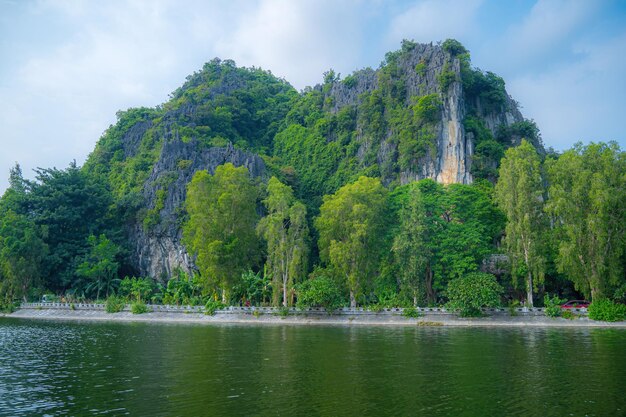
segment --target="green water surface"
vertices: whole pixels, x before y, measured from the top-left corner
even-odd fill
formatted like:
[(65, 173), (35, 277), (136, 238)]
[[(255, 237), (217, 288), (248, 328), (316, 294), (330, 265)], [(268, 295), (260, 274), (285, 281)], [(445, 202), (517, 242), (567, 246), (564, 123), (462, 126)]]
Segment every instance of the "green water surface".
[(0, 416), (31, 415), (236, 416), (601, 416), (626, 416), (626, 331), (619, 329), (451, 328), (294, 326), (198, 325), (130, 323), (82, 323), (0, 319)]

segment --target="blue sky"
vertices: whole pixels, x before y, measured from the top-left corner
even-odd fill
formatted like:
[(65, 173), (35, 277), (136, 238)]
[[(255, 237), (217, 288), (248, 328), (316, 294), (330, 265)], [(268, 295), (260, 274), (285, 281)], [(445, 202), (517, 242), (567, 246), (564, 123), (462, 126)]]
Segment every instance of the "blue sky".
[(538, 122), (546, 145), (562, 150), (578, 141), (616, 140), (626, 149), (626, 129), (623, 124), (626, 112), (626, 0), (436, 0), (398, 1), (368, 0), (239, 0), (217, 1), (185, 0), (101, 1), (55, 0), (0, 0), (0, 191), (6, 188), (9, 168), (19, 161), (27, 177), (35, 167), (66, 167), (73, 158), (82, 164), (105, 129), (115, 121), (116, 110), (161, 104), (192, 73), (213, 57), (234, 59), (239, 65), (263, 67), (291, 82), (298, 89), (320, 82), (323, 72), (331, 67), (344, 75), (364, 66), (377, 67), (387, 51), (397, 49), (403, 38), (426, 42), (457, 38), (471, 51), (473, 65), (495, 72), (505, 79), (509, 93), (521, 104), (523, 115)]

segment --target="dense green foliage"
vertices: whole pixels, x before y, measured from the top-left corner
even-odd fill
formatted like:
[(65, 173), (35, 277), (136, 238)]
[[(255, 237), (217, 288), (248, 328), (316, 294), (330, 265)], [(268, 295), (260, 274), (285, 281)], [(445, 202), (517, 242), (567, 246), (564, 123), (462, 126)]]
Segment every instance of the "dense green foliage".
[(417, 318), (419, 317), (419, 313), (415, 307), (407, 307), (403, 309), (402, 314), (404, 317), (411, 318)]
[(527, 295), (526, 301), (529, 307), (533, 307), (533, 293), (544, 280), (546, 258), (543, 244), (545, 232), (547, 225), (546, 217), (543, 211), (544, 192), (540, 169), (541, 162), (538, 154), (530, 143), (523, 140), (520, 146), (508, 149), (501, 163), (499, 180), (495, 189), (495, 198), (498, 205), (508, 217), (503, 242), (511, 263), (511, 273), (515, 285), (519, 276), (524, 276)]
[(558, 220), (555, 224), (555, 232), (559, 240), (557, 263), (559, 270), (564, 273), (574, 282), (576, 289), (594, 301), (614, 293), (615, 289), (624, 284), (626, 272), (625, 254), (626, 250), (626, 178), (626, 154), (620, 150), (616, 143), (604, 144), (592, 144), (585, 146), (579, 144), (556, 159), (548, 161), (547, 165), (550, 199), (547, 203), (547, 210)]
[(140, 301), (136, 301), (136, 302), (131, 303), (131, 310), (132, 314), (142, 314), (150, 312), (149, 308), (145, 303)]
[(73, 163), (67, 170), (48, 169), (38, 170), (37, 182), (31, 183), (28, 195), (34, 214), (34, 223), (46, 229), (45, 242), (48, 246), (49, 252), (44, 265), (46, 275), (55, 279), (53, 288), (58, 289), (71, 287), (77, 290), (75, 270), (78, 262), (90, 249), (89, 236), (106, 233), (111, 226), (115, 227), (115, 222), (109, 219), (108, 210), (111, 203), (111, 196), (106, 186), (80, 169)]
[[(471, 186), (456, 184), (445, 187), (430, 180), (422, 180), (413, 185), (398, 187), (392, 194), (392, 205), (405, 208), (400, 210), (400, 228), (395, 241), (395, 249), (396, 255), (408, 249), (401, 246), (408, 243), (416, 250), (419, 244), (423, 248), (417, 253), (411, 253), (409, 258), (405, 257), (395, 258), (401, 277), (412, 269), (406, 261), (412, 258), (422, 264), (424, 289), (427, 305), (438, 302), (450, 279), (457, 278), (469, 272), (477, 271), (483, 259), (493, 251), (493, 242), (499, 238), (504, 224), (503, 214), (492, 203), (492, 187), (489, 183), (478, 182)], [(423, 209), (413, 198), (417, 197), (414, 187), (419, 189), (422, 201)], [(420, 235), (413, 229), (423, 222)]]
[(466, 132), (473, 135), (475, 147), (472, 163), (472, 173), (475, 177), (484, 178), (495, 181), (498, 175), (498, 165), (504, 154), (505, 147), (503, 143), (496, 141), (491, 131), (486, 127), (481, 119), (475, 116), (469, 116), (465, 117), (464, 124)]
[(76, 274), (86, 280), (85, 293), (92, 295), (95, 293), (95, 298), (98, 299), (103, 291), (106, 297), (114, 292), (119, 282), (117, 275), (119, 268), (119, 263), (115, 260), (120, 251), (119, 247), (112, 242), (103, 235), (97, 237), (92, 235), (87, 239), (91, 249), (85, 256), (84, 261), (76, 268)]
[(297, 304), (299, 308), (308, 308), (321, 307), (330, 313), (344, 304), (344, 302), (341, 290), (334, 280), (324, 276), (320, 276), (301, 283), (298, 287), (298, 302)]
[(555, 295), (551, 298), (547, 293), (544, 299), (544, 311), (546, 316), (551, 317), (560, 317), (563, 311), (562, 310), (561, 305), (567, 301), (566, 299), (562, 299)]
[[(239, 286), (235, 288), (236, 298), (234, 299), (239, 299), (245, 304), (249, 304), (258, 306), (267, 305), (272, 299), (272, 295), (275, 294), (272, 287), (271, 276), (266, 273), (267, 269), (265, 267), (263, 271), (255, 272), (250, 269), (242, 274)], [(277, 305), (276, 299), (274, 304)]]
[(119, 291), (120, 295), (127, 297), (127, 299), (133, 300), (137, 303), (142, 303), (148, 299), (153, 290), (153, 282), (150, 278), (125, 277), (120, 283), (120, 287)]
[(429, 247), (426, 218), (426, 211), (422, 196), (417, 183), (409, 185), (407, 199), (401, 209), (399, 217), (400, 224), (398, 232), (394, 240), (392, 249), (394, 253), (401, 285), (413, 297), (413, 304), (417, 307), (418, 301), (426, 300), (426, 281), (429, 277), (427, 270), (428, 263), (432, 257), (432, 248)]
[(107, 298), (105, 305), (105, 311), (108, 313), (115, 313), (120, 312), (124, 309), (126, 304), (126, 300), (122, 297), (114, 295), (112, 295)]
[(227, 306), (223, 303), (219, 301), (214, 299), (211, 299), (206, 302), (205, 307), (205, 314), (209, 315), (213, 315), (217, 312), (216, 311), (221, 309)]
[(38, 234), (36, 226), (25, 216), (9, 210), (0, 218), (0, 270), (4, 279), (0, 282), (0, 292), (2, 296), (2, 302), (10, 305), (13, 300), (21, 298), (25, 299), (32, 287), (39, 285), (43, 266), (43, 262), (47, 255), (47, 246)]
[(449, 283), (447, 291), (449, 300), (447, 304), (448, 308), (459, 311), (462, 317), (481, 316), (481, 308), (488, 307), (498, 307), (500, 304), (500, 297), (503, 291), (502, 287), (497, 282), (495, 276), (486, 273), (474, 272), (463, 276), (454, 280)]
[(278, 303), (282, 291), (282, 306), (287, 307), (293, 305), (293, 288), (295, 282), (305, 276), (307, 268), (308, 246), (309, 235), (306, 217), (306, 207), (300, 202), (295, 200), (291, 187), (281, 183), (275, 176), (268, 181), (267, 192), (267, 198), (263, 201), (268, 213), (259, 223), (257, 229), (259, 233), (265, 240), (267, 244), (267, 269), (273, 277), (274, 305)]
[(333, 195), (325, 197), (315, 224), (319, 232), (319, 246), (321, 259), (349, 290), (351, 306), (356, 306), (357, 301), (374, 278), (380, 264), (381, 252), (384, 247), (385, 207), (387, 192), (379, 180), (361, 176), (355, 183), (344, 186)]
[(588, 308), (589, 318), (593, 320), (611, 322), (626, 320), (626, 305), (617, 303), (607, 299), (600, 299), (592, 302)]
[(198, 276), (190, 277), (180, 269), (177, 272), (176, 276), (168, 281), (166, 286), (160, 288), (160, 293), (152, 298), (168, 305), (198, 305), (202, 304), (201, 291), (201, 285), (199, 281)]
[[(124, 256), (123, 246), (125, 242), (117, 219), (111, 216), (111, 195), (107, 187), (95, 177), (89, 175), (72, 163), (66, 170), (38, 169), (36, 179), (32, 181), (24, 180), (18, 165), (11, 172), (10, 186), (0, 201), (0, 263), (3, 280), (0, 285), (4, 296), (11, 299), (23, 298), (35, 295), (32, 291), (43, 288), (55, 291), (65, 291), (73, 297), (97, 297), (102, 289), (106, 293), (114, 286), (119, 262)], [(93, 236), (100, 236), (98, 243)]]
[(242, 273), (257, 264), (259, 256), (259, 245), (255, 232), (255, 227), (257, 222), (256, 205), (258, 193), (251, 180), (245, 167), (236, 168), (231, 164), (218, 166), (213, 176), (206, 171), (197, 171), (188, 187), (186, 205), (189, 217), (183, 228), (184, 240), (191, 253), (196, 257), (196, 262), (203, 280), (205, 295), (219, 289), (223, 303), (229, 301), (233, 288), (237, 285)]

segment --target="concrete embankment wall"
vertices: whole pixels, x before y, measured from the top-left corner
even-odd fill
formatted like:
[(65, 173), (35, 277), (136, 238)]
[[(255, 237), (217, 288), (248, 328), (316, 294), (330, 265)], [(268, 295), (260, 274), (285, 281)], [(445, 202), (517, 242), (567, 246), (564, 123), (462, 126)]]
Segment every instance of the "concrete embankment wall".
[(253, 324), (360, 325), (383, 326), (462, 326), (495, 327), (615, 327), (626, 328), (626, 322), (614, 323), (595, 322), (588, 319), (585, 309), (580, 309), (573, 320), (546, 317), (542, 309), (518, 309), (512, 317), (508, 309), (484, 309), (485, 317), (477, 318), (462, 318), (442, 308), (419, 308), (419, 318), (404, 317), (402, 309), (396, 308), (376, 312), (361, 308), (353, 309), (343, 308), (330, 315), (322, 309), (290, 310), (288, 315), (280, 314), (280, 309), (269, 307), (230, 307), (218, 311), (213, 315), (206, 315), (202, 307), (149, 305), (150, 313), (136, 315), (131, 313), (128, 307), (121, 312), (112, 314), (106, 313), (104, 304), (76, 303), (24, 303), (19, 310), (8, 316), (17, 318), (30, 319), (100, 321), (226, 324)]

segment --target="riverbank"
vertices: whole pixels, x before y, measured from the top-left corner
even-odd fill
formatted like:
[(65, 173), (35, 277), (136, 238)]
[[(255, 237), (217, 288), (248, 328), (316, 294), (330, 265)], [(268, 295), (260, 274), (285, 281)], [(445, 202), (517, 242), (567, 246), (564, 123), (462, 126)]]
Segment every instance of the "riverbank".
[(553, 318), (538, 314), (511, 316), (500, 311), (492, 312), (485, 317), (477, 318), (462, 318), (445, 311), (422, 312), (418, 318), (405, 317), (393, 311), (377, 312), (379, 313), (362, 311), (341, 312), (331, 315), (322, 312), (292, 313), (288, 315), (249, 311), (222, 311), (210, 316), (195, 309), (186, 309), (154, 311), (142, 314), (132, 314), (129, 310), (116, 313), (107, 313), (99, 308), (35, 308), (20, 308), (15, 312), (3, 316), (18, 319), (58, 320), (175, 323), (212, 324), (291, 325), (391, 326), (445, 326), (468, 327), (597, 327), (626, 328), (626, 321), (614, 323), (593, 321), (584, 316), (579, 316), (574, 319)]

